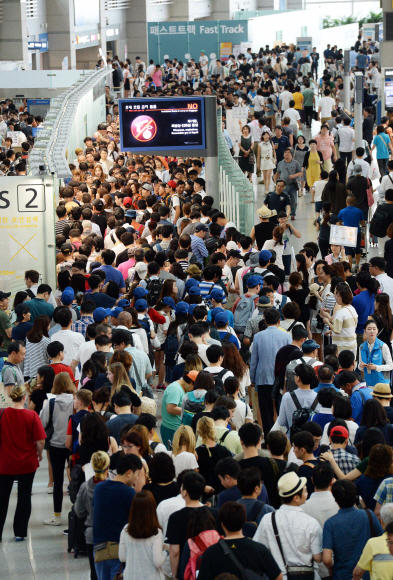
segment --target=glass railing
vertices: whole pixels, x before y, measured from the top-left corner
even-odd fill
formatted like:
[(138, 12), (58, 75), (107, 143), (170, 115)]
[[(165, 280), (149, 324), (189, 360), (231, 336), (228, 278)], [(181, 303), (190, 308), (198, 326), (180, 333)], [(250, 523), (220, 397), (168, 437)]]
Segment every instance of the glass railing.
[(241, 170), (238, 164), (233, 158), (229, 150), (224, 136), (222, 132), (222, 116), (221, 109), (219, 109), (217, 115), (218, 150), (220, 178), (220, 208), (227, 218), (235, 224), (238, 230), (248, 236), (254, 224), (254, 191), (253, 186)]

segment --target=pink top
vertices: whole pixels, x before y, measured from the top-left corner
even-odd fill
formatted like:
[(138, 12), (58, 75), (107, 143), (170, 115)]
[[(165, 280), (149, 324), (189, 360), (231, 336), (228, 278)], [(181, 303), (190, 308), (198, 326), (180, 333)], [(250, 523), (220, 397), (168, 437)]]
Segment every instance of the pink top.
[(125, 262), (121, 263), (117, 268), (122, 274), (124, 279), (126, 279), (128, 276), (128, 270), (134, 266), (136, 262), (137, 261), (133, 258), (131, 258)]
[(154, 83), (156, 86), (157, 87), (161, 87), (162, 70), (161, 72), (160, 68), (157, 72), (157, 70), (151, 75)]

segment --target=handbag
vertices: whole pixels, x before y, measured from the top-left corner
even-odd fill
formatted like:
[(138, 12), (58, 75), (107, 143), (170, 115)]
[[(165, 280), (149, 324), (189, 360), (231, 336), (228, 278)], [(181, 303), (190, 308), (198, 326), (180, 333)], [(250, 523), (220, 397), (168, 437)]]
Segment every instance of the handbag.
[(370, 207), (374, 204), (373, 189), (372, 184), (369, 178), (367, 178), (367, 185), (368, 183), (367, 192), (367, 196), (368, 206)]
[(314, 579), (315, 577), (314, 569), (313, 565), (309, 566), (288, 566), (284, 554), (276, 522), (276, 512), (272, 512), (272, 525), (274, 533), (280, 552), (287, 574), (287, 580), (295, 580)]
[(119, 559), (119, 544), (116, 542), (112, 542), (108, 541), (97, 545), (94, 551), (94, 560), (96, 564), (102, 561), (113, 559)]
[(255, 164), (255, 157), (254, 153), (251, 153), (248, 158), (250, 164)]
[[(5, 367), (3, 367), (3, 368), (0, 375), (1, 379), (0, 386), (0, 408), (12, 407), (12, 400), (9, 396), (5, 387), (3, 379), (3, 373), (5, 369)], [(17, 377), (16, 372), (14, 368), (10, 367), (12, 370), (14, 375), (15, 383), (16, 385), (17, 383)]]

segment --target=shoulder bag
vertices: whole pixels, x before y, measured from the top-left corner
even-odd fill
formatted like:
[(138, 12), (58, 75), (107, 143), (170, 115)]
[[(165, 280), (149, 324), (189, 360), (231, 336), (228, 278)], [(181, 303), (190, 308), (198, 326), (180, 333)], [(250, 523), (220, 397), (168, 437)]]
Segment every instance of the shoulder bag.
[(14, 375), (15, 383), (16, 384), (18, 384), (16, 370), (8, 365), (7, 367), (3, 366), (3, 368), (1, 371), (0, 376), (1, 380), (0, 385), (0, 408), (12, 407), (12, 401), (7, 392), (6, 388), (4, 384), (3, 375), (5, 369), (6, 371), (6, 368), (11, 368), (12, 371)]
[(310, 580), (315, 578), (314, 568), (313, 565), (309, 566), (288, 566), (284, 554), (276, 522), (276, 512), (272, 512), (272, 524), (274, 533), (280, 552), (287, 574), (287, 580)]
[(244, 567), (235, 556), (232, 549), (229, 548), (225, 541), (226, 540), (222, 540), (218, 543), (222, 548), (226, 556), (230, 558), (235, 566), (241, 574), (241, 580), (262, 580), (262, 576), (252, 570), (244, 568)]
[(373, 189), (372, 184), (369, 178), (367, 178), (367, 196), (368, 206), (370, 207), (374, 204)]

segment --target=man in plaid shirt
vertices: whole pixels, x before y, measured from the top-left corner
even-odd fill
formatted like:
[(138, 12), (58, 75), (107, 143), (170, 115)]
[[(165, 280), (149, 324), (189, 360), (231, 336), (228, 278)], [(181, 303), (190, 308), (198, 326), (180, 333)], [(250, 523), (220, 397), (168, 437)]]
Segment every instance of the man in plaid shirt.
[(333, 456), (338, 466), (345, 475), (356, 468), (359, 463), (359, 458), (345, 450), (348, 443), (349, 434), (347, 428), (343, 426), (335, 424), (336, 420), (331, 422), (328, 429), (328, 435)]
[(86, 338), (86, 331), (87, 327), (94, 322), (93, 316), (93, 312), (96, 308), (95, 303), (91, 300), (87, 300), (81, 303), (81, 318), (74, 323), (71, 328), (73, 332), (77, 332), (81, 334)]
[(381, 482), (374, 496), (374, 500), (376, 500), (375, 515), (379, 516), (382, 505), (389, 503), (393, 503), (393, 477), (388, 477)]

